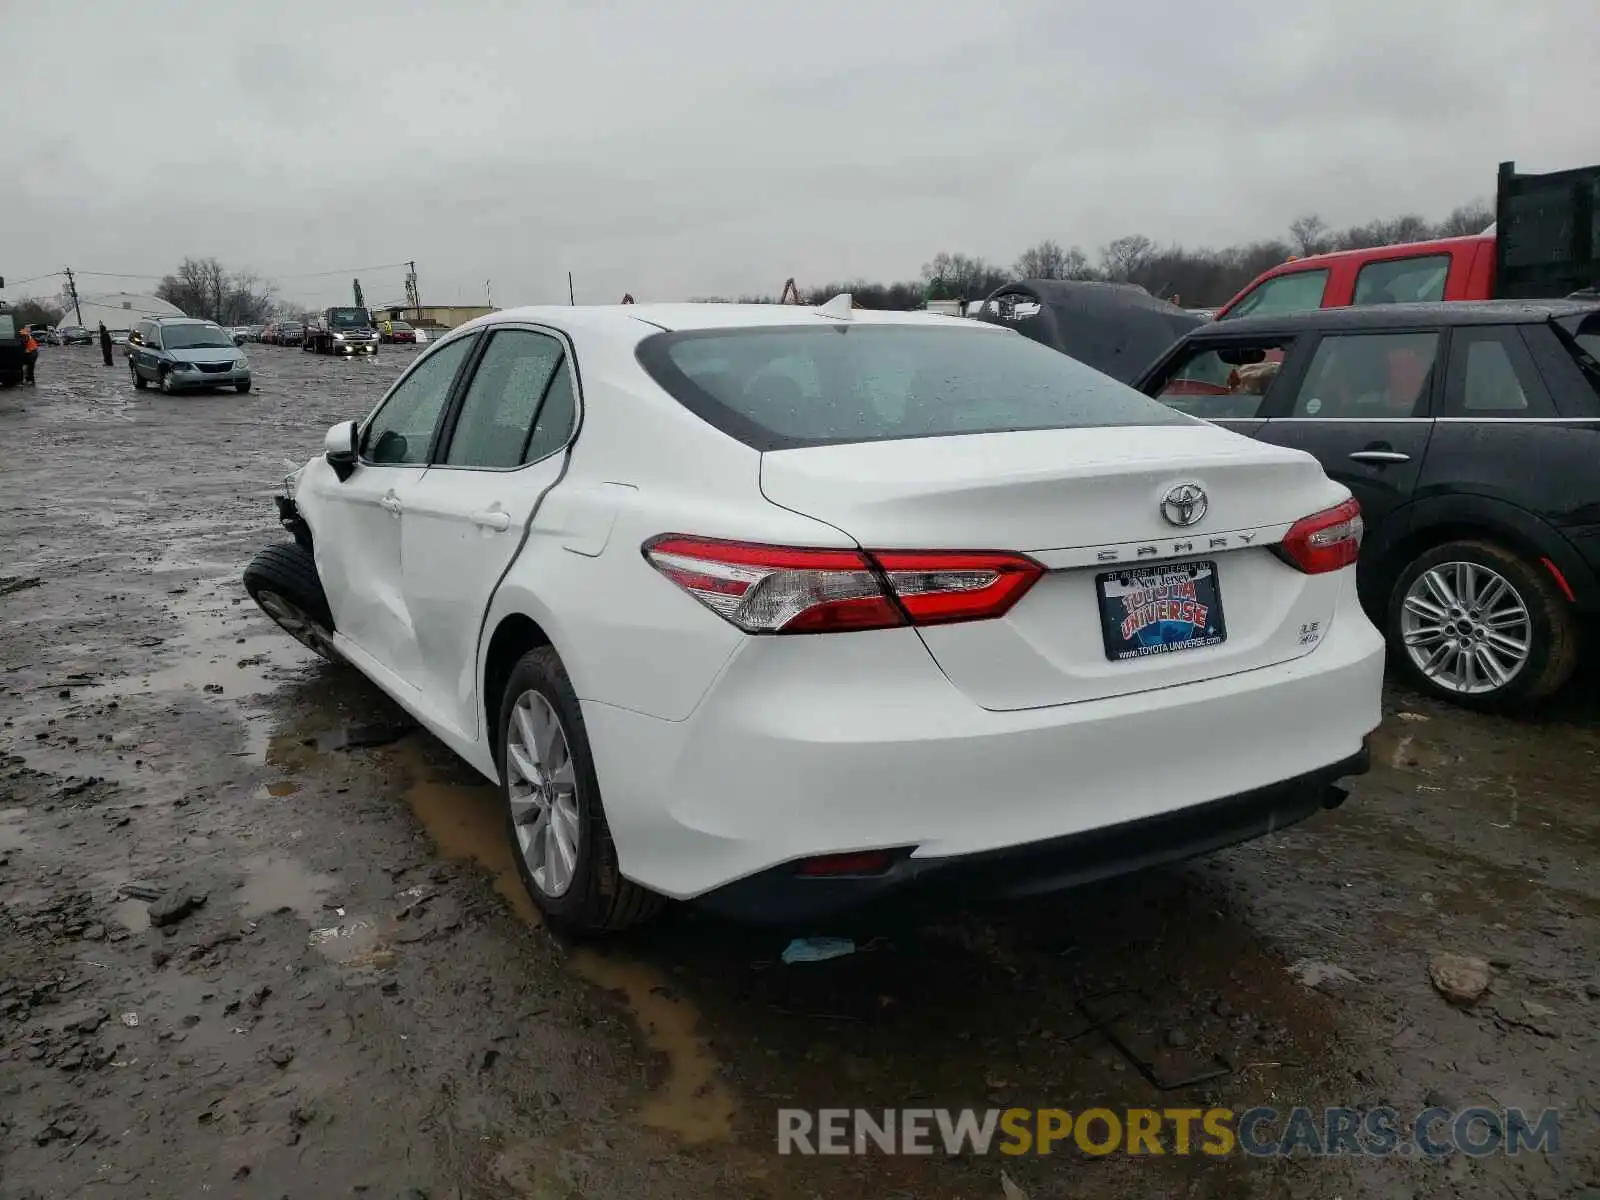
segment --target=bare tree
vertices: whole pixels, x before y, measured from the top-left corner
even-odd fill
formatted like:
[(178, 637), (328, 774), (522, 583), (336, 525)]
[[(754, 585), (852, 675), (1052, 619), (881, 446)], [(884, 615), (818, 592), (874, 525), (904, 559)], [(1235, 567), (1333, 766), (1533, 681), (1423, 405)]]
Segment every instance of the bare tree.
[(1117, 239), (1101, 248), (1101, 273), (1106, 280), (1116, 282), (1131, 282), (1155, 250), (1152, 240), (1142, 235), (1129, 235)]
[(64, 309), (49, 301), (27, 297), (11, 305), (8, 311), (18, 329), (24, 326), (53, 327), (58, 326), (64, 316)]
[(1290, 234), (1298, 254), (1304, 256), (1320, 254), (1328, 248), (1329, 230), (1323, 219), (1318, 214), (1308, 214), (1294, 220), (1290, 226)]
[(975, 299), (985, 297), (1009, 280), (1008, 273), (991, 265), (979, 257), (941, 251), (922, 267), (922, 274), (927, 286), (927, 299), (942, 300)]
[(1479, 235), (1496, 219), (1494, 206), (1485, 200), (1476, 200), (1455, 208), (1435, 229), (1435, 236), (1445, 237)]
[(156, 289), (155, 295), (177, 307), (187, 315), (228, 324), (259, 323), (273, 312), (273, 289), (250, 271), (229, 272), (214, 256), (200, 259), (185, 258), (174, 273), (164, 277)]
[(1047, 239), (1024, 251), (1014, 267), (1015, 274), (1022, 279), (1077, 280), (1092, 278), (1093, 271), (1087, 257), (1080, 247), (1064, 248), (1055, 240)]

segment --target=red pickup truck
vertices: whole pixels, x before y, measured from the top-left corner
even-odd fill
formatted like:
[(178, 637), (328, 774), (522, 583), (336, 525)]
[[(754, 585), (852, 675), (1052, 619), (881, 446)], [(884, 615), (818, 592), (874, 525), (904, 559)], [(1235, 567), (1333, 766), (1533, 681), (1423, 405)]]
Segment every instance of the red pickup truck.
[(1543, 174), (1518, 174), (1510, 162), (1500, 164), (1495, 223), (1479, 235), (1327, 253), (1290, 260), (1261, 274), (1217, 312), (1217, 319), (1376, 303), (1546, 298), (1560, 297), (1600, 283), (1600, 166)]

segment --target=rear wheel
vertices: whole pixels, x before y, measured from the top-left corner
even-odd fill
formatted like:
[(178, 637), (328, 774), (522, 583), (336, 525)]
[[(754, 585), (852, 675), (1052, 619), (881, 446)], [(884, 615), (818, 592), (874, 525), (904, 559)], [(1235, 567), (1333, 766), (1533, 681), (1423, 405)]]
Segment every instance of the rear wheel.
[(566, 671), (554, 649), (547, 646), (528, 651), (513, 668), (504, 693), (499, 718), (500, 773), (506, 802), (506, 829), (523, 884), (553, 930), (575, 935), (591, 935), (624, 929), (648, 919), (660, 909), (665, 899), (623, 878), (605, 816), (581, 710)]
[(265, 613), (286, 632), (318, 655), (332, 662), (342, 661), (332, 639), (334, 624), (311, 553), (297, 543), (280, 543), (262, 549), (245, 569), (243, 580), (248, 593)]
[(1512, 708), (1551, 695), (1567, 682), (1577, 665), (1578, 637), (1570, 607), (1548, 571), (1501, 546), (1487, 541), (1456, 541), (1431, 549), (1417, 558), (1400, 574), (1389, 600), (1387, 627), (1390, 642), (1410, 678), (1428, 693), (1464, 706), (1489, 710)]

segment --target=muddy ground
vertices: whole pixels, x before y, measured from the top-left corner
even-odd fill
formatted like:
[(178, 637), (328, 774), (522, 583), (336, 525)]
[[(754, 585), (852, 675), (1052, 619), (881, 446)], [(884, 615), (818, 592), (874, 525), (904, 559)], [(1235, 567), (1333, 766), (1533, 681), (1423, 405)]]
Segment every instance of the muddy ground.
[[(276, 530), (271, 500), (289, 458), (313, 453), (329, 423), (365, 413), (413, 351), (347, 363), (255, 346), (256, 392), (172, 398), (132, 391), (123, 359), (107, 370), (92, 349), (45, 348), (37, 388), (0, 392), (0, 1197), (1003, 1197), (1001, 1168), (1027, 1197), (1567, 1197), (1600, 1188), (1595, 1111), (1600, 1102), (1600, 794), (1595, 676), (1537, 719), (1474, 718), (1395, 691), (1377, 741), (1378, 764), (1341, 810), (1215, 858), (1025, 905), (992, 906), (946, 896), (801, 930), (747, 930), (684, 911), (604, 948), (569, 948), (542, 931), (515, 883), (492, 791), (353, 672), (321, 663), (282, 635), (243, 597), (240, 568)], [(1072, 1149), (1041, 1158), (779, 1158), (773, 1130), (778, 1107), (1196, 1105), (1556, 1106), (1563, 1111), (1562, 1154), (1432, 1162), (1090, 1157)], [(1079, 1006), (1114, 988), (1120, 1035), (1174, 1077), (1228, 1061), (1222, 1078), (1162, 1093), (1145, 1080)], [(1428, 962), (1441, 949), (1492, 962), (1491, 991), (1472, 1009), (1454, 1009), (1429, 985)], [(790, 933), (855, 936), (862, 951), (821, 965), (783, 966), (777, 957)]]

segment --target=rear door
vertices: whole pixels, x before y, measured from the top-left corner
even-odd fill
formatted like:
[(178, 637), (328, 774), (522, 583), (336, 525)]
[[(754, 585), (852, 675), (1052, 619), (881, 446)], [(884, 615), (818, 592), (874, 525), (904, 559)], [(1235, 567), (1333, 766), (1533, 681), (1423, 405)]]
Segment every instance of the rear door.
[(1256, 435), (1263, 441), (1312, 453), (1330, 477), (1346, 486), (1360, 503), (1365, 521), (1372, 528), (1414, 495), (1433, 429), (1434, 396), (1441, 373), (1437, 368), (1442, 338), (1437, 328), (1400, 331), (1333, 333), (1320, 336), (1292, 390), (1274, 398), (1273, 413)]
[(477, 650), (482, 623), (495, 590), (523, 543), (531, 517), (547, 490), (559, 480), (576, 425), (577, 401), (570, 347), (558, 333), (536, 327), (506, 327), (493, 330), (448, 422), (440, 453), (406, 497), (401, 552), (405, 602), (416, 635), (419, 682), (433, 711), (470, 738), (477, 733)]

